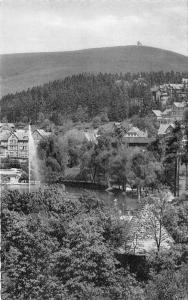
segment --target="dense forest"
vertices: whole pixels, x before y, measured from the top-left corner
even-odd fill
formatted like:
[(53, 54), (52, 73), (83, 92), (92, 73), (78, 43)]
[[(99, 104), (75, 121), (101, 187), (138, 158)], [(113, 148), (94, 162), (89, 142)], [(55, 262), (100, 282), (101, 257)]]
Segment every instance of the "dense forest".
[(36, 87), (14, 94), (8, 94), (1, 99), (1, 119), (4, 118), (11, 122), (29, 122), (36, 123), (39, 119), (41, 113), (48, 119), (57, 125), (61, 125), (62, 118), (69, 118), (75, 121), (89, 121), (102, 112), (106, 112), (108, 116), (109, 120), (116, 121), (122, 120), (135, 114), (145, 115), (153, 108), (159, 108), (159, 103), (153, 103), (150, 90), (151, 86), (170, 82), (173, 83), (180, 83), (183, 77), (188, 77), (188, 73), (170, 72), (165, 73), (162, 71), (156, 72), (133, 74), (129, 73), (121, 74), (102, 74), (94, 75), (85, 73), (68, 77), (63, 80), (58, 80)]

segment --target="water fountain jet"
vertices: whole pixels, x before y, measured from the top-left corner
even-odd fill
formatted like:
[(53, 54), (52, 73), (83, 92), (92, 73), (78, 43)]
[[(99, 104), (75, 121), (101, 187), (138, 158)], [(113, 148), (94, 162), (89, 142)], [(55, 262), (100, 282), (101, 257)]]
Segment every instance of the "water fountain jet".
[(37, 148), (35, 142), (33, 138), (30, 124), (29, 123), (28, 136), (28, 160), (29, 184), (29, 193), (31, 190), (31, 183), (33, 183), (35, 184), (40, 182), (40, 178), (38, 165)]

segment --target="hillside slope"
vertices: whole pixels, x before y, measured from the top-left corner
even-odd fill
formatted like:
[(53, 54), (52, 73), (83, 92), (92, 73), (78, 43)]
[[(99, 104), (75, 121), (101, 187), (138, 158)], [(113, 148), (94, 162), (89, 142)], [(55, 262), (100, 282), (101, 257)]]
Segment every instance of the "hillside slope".
[(148, 71), (160, 71), (158, 70), (168, 71), (172, 70), (181, 72), (188, 71), (188, 57), (174, 52), (151, 47), (143, 46), (139, 47), (135, 46), (121, 46), (115, 47), (90, 49), (66, 52), (40, 53), (12, 54), (2, 55), (0, 56), (1, 64), (1, 91), (2, 95), (13, 92), (19, 91), (27, 88), (45, 83), (57, 79), (62, 79), (67, 76), (84, 72), (89, 72), (94, 73), (103, 72), (118, 73)]

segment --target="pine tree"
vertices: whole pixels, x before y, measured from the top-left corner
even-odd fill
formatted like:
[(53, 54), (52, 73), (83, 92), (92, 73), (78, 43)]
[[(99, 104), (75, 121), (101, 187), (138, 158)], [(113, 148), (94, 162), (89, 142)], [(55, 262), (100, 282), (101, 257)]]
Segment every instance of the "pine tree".
[(172, 131), (171, 135), (170, 135), (166, 138), (165, 145), (165, 155), (163, 163), (163, 165), (164, 163), (166, 184), (173, 190), (174, 196), (179, 195), (179, 175), (180, 155), (181, 148), (182, 134), (181, 127), (180, 123), (176, 121), (174, 129)]

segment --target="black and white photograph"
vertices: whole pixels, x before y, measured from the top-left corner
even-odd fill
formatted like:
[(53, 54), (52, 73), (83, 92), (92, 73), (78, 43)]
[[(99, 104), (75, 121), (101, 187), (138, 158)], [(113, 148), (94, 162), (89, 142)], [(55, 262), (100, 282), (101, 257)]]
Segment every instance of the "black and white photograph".
[(1, 300), (188, 300), (188, 0), (0, 0), (0, 187), (1, 209)]

